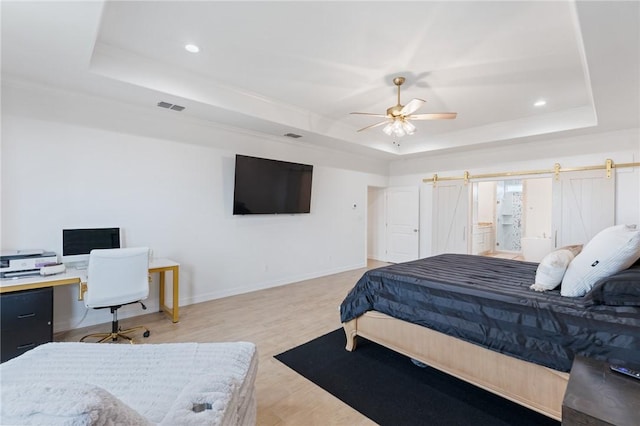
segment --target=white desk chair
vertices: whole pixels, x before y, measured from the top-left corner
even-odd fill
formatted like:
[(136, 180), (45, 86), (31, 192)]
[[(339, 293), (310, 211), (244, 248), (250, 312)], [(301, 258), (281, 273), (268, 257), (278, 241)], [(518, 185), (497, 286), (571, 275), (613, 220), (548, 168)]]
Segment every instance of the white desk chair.
[(143, 336), (148, 337), (150, 333), (146, 327), (140, 326), (124, 330), (119, 329), (117, 315), (117, 309), (126, 304), (139, 303), (146, 309), (142, 301), (148, 297), (149, 289), (148, 254), (150, 250), (146, 247), (139, 248), (109, 249), (93, 249), (90, 254), (87, 275), (87, 289), (84, 295), (85, 307), (97, 309), (109, 308), (113, 316), (111, 333), (96, 333), (85, 336), (79, 341), (83, 342), (88, 337), (99, 338), (98, 343), (109, 341), (116, 341), (119, 337), (127, 340), (133, 344), (133, 339), (127, 334), (140, 330), (144, 330)]

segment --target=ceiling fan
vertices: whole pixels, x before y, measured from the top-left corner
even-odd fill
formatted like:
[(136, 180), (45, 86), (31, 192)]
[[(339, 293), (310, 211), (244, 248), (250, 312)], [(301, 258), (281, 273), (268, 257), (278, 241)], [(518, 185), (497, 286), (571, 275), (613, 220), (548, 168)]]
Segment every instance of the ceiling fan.
[(394, 77), (393, 82), (397, 87), (398, 92), (397, 99), (397, 105), (391, 107), (387, 109), (386, 114), (381, 114), (357, 112), (352, 112), (351, 114), (365, 115), (386, 118), (384, 121), (359, 129), (358, 132), (387, 124), (382, 130), (388, 135), (393, 135), (401, 137), (407, 134), (410, 135), (414, 134), (416, 127), (409, 121), (414, 120), (456, 119), (457, 113), (436, 113), (414, 114), (426, 101), (414, 98), (410, 102), (403, 106), (400, 102), (400, 87), (405, 81), (404, 77)]

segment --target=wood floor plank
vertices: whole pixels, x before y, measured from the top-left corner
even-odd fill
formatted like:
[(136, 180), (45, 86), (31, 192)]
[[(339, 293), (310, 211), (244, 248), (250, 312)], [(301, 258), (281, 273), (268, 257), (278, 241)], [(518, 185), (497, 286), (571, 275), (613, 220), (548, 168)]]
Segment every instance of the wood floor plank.
[[(370, 420), (273, 358), (277, 354), (341, 327), (338, 308), (340, 303), (366, 269), (386, 265), (382, 262), (370, 261), (368, 267), (278, 287), (181, 307), (180, 308), (180, 323), (173, 324), (163, 313), (153, 313), (120, 320), (122, 328), (145, 324), (151, 331), (151, 336), (143, 341), (149, 343), (251, 341), (257, 345), (259, 356), (259, 365), (256, 386), (258, 407), (257, 424), (267, 426), (330, 425), (375, 425)], [(86, 334), (110, 330), (110, 322), (99, 325), (58, 333), (54, 337), (54, 341), (76, 341)], [(105, 310), (105, 321), (110, 321), (110, 314)]]

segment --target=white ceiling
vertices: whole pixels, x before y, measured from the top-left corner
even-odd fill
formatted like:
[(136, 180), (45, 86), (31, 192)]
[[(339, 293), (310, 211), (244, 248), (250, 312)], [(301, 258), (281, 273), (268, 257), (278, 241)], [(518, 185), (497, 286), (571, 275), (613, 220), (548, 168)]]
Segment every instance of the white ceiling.
[[(20, 80), (114, 99), (155, 110), (159, 100), (186, 106), (183, 112), (163, 110), (156, 113), (175, 114), (281, 137), (290, 131), (301, 135), (300, 143), (318, 144), (383, 158), (414, 155), (524, 138), (550, 138), (555, 133), (569, 134), (640, 127), (640, 2), (516, 1), (332, 2), (208, 1), (20, 2), (2, 1), (2, 81)], [(457, 120), (415, 122), (416, 134), (398, 139), (385, 135), (380, 127), (357, 133), (358, 129), (377, 122), (375, 118), (348, 114), (354, 111), (381, 113), (397, 102), (392, 78), (399, 75), (407, 78), (401, 96), (403, 104), (416, 97), (428, 101), (417, 113), (458, 111)], [(186, 43), (199, 44), (201, 52), (194, 55), (183, 50)], [(545, 98), (547, 105), (537, 109), (532, 103)]]

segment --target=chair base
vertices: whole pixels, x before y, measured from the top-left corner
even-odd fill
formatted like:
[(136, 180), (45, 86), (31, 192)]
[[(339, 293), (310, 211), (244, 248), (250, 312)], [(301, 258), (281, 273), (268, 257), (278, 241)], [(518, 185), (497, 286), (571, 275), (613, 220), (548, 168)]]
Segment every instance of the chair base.
[(146, 327), (142, 326), (135, 327), (123, 330), (118, 330), (117, 332), (105, 333), (93, 333), (85, 336), (80, 339), (80, 342), (84, 342), (88, 338), (96, 338), (100, 339), (94, 343), (102, 343), (110, 341), (114, 342), (121, 338), (128, 341), (131, 345), (135, 343), (132, 337), (126, 335), (140, 330), (144, 330), (143, 337), (147, 338), (150, 334), (150, 332)]

